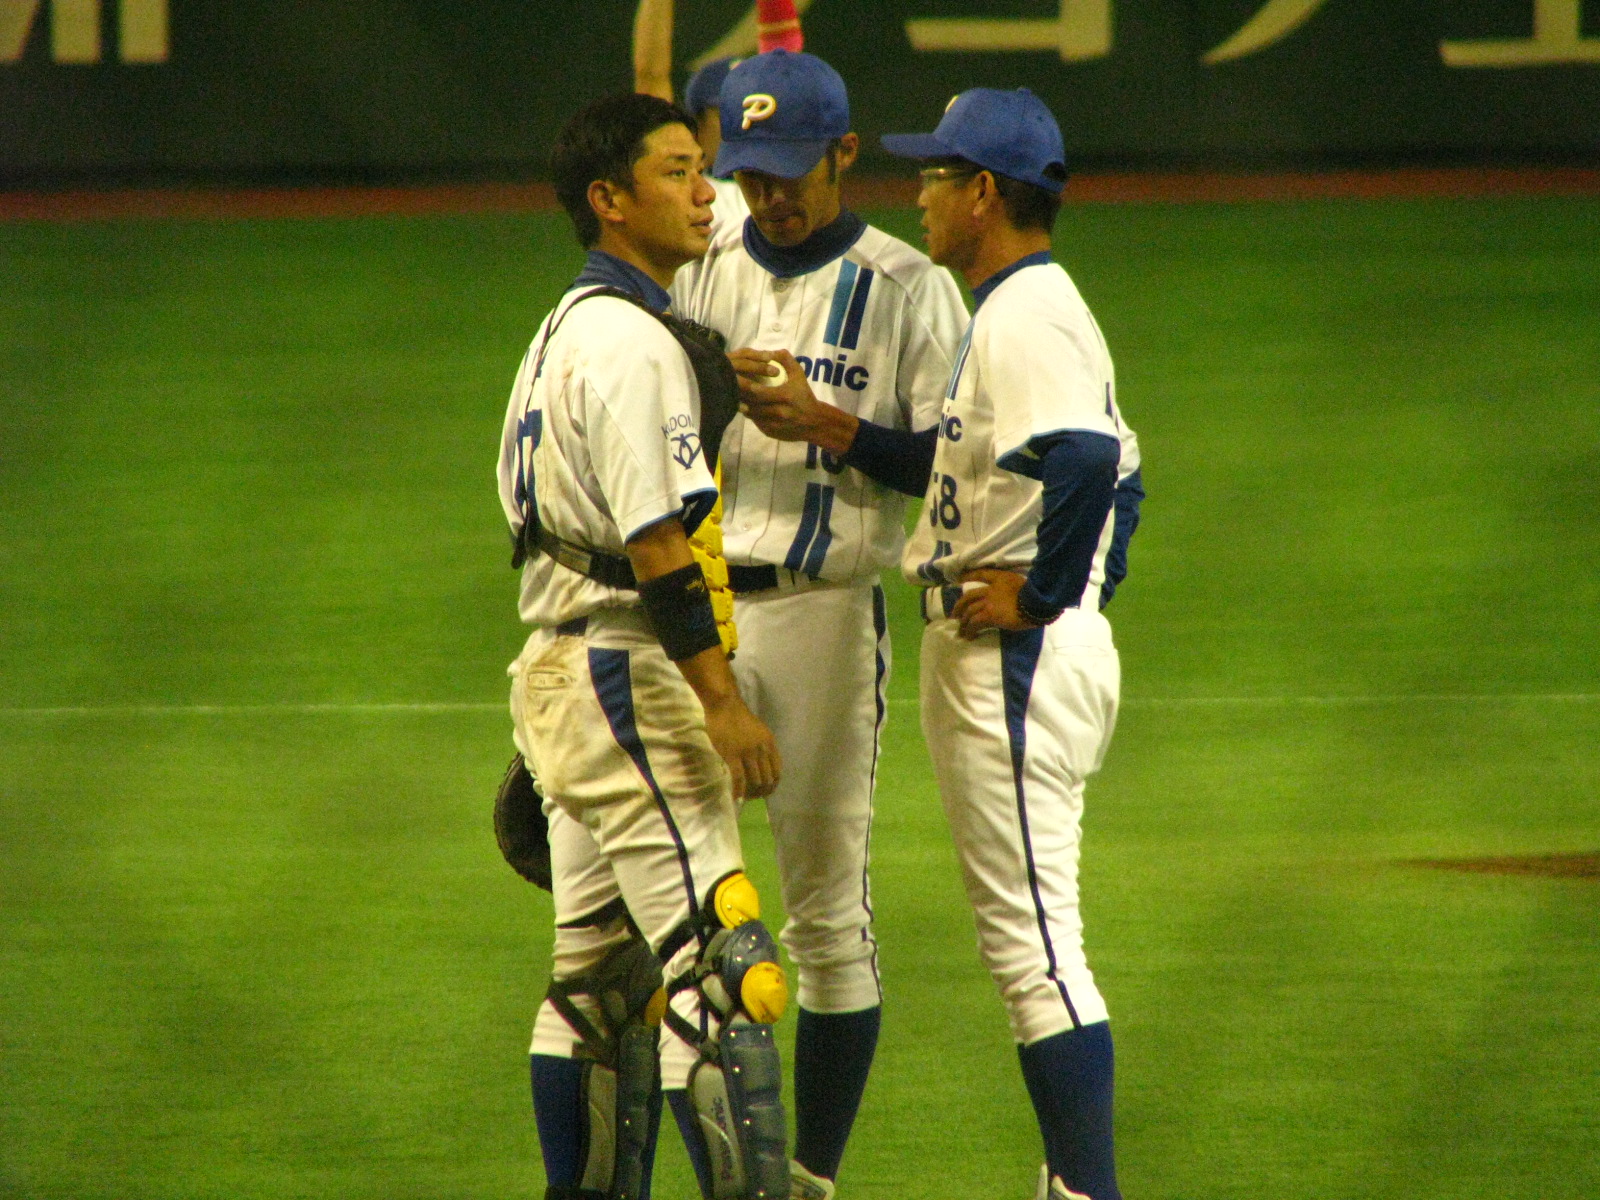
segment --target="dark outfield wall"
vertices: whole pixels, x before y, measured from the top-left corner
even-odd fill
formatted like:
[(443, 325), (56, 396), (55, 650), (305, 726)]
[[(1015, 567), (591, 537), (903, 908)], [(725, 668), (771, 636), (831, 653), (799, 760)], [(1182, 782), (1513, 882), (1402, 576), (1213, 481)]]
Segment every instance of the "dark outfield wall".
[[(856, 125), (875, 154), (877, 132), (930, 126), (951, 94), (972, 84), (1031, 87), (1053, 104), (1077, 158), (1122, 163), (1388, 158), (1419, 156), (1584, 157), (1600, 160), (1600, 0), (813, 0), (805, 19), (810, 48), (835, 62), (851, 86)], [(0, 179), (133, 175), (258, 175), (282, 170), (355, 175), (534, 173), (559, 122), (581, 99), (628, 85), (629, 0), (0, 0)], [(717, 43), (747, 10), (746, 0), (679, 0), (679, 47), (686, 58)]]

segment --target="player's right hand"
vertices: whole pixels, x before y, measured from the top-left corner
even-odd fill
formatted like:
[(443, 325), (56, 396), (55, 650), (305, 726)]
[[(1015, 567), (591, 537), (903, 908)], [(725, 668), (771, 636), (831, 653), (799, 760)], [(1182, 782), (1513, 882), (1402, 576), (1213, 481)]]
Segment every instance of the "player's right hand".
[[(807, 442), (840, 455), (848, 450), (856, 434), (858, 418), (818, 399), (811, 388), (804, 370), (788, 350), (771, 351), (736, 349), (727, 355), (739, 379), (741, 412), (767, 436), (782, 441)], [(785, 373), (780, 381), (771, 373), (775, 365)]]
[(781, 757), (770, 729), (746, 707), (737, 695), (706, 709), (706, 728), (713, 746), (729, 768), (735, 800), (766, 797), (776, 788), (781, 773)]
[(1011, 570), (977, 569), (961, 575), (963, 593), (950, 613), (960, 622), (959, 634), (963, 639), (972, 640), (991, 630), (1021, 631), (1038, 627), (1037, 623), (1022, 615), (1017, 606), (1017, 596), (1026, 579), (1025, 575)]
[(781, 350), (776, 352), (740, 349), (729, 352), (728, 358), (738, 377), (740, 392), (740, 411), (755, 423), (767, 436), (784, 441), (808, 441), (819, 403), (798, 363), (788, 351)]

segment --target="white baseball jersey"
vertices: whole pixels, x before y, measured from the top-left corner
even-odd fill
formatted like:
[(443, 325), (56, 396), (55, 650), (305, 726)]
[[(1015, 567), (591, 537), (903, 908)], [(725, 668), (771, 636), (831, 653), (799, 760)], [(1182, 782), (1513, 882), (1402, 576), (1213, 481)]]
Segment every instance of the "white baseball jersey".
[[(931, 427), (967, 312), (953, 277), (904, 242), (867, 225), (845, 253), (807, 273), (780, 278), (754, 259), (744, 244), (744, 224), (720, 224), (707, 256), (679, 271), (672, 289), (675, 311), (723, 333), (730, 348), (789, 349), (807, 372), (818, 397), (875, 424), (914, 431)], [(903, 542), (904, 497), (811, 445), (769, 439), (744, 417), (735, 417), (722, 441), (723, 527), (726, 556), (731, 565), (773, 565), (832, 582), (869, 579), (897, 562)]]
[[(498, 472), (501, 502), (513, 531), (522, 529), (527, 492), (531, 486), (541, 525), (565, 541), (622, 556), (628, 537), (664, 518), (684, 514), (690, 528), (716, 497), (697, 433), (698, 390), (688, 357), (662, 323), (630, 302), (611, 296), (583, 297), (594, 289), (584, 286), (571, 289), (541, 326), (518, 372), (507, 411)], [(608, 587), (559, 564), (546, 554), (531, 554), (523, 567), (519, 611), (524, 623), (552, 627), (603, 608), (637, 606), (637, 593)]]
[[(964, 572), (981, 567), (1027, 572), (1036, 555), (1036, 534), (1042, 511), (1043, 484), (1026, 474), (1033, 440), (1066, 430), (1105, 434), (1120, 440), (1119, 481), (1139, 468), (1138, 441), (1117, 410), (1113, 364), (1100, 329), (1068, 274), (1054, 262), (1026, 260), (985, 295), (965, 334), (945, 394), (935, 458), (923, 514), (906, 549), (903, 567), (906, 578), (920, 587), (955, 583)], [(1097, 611), (1115, 530), (1114, 511), (1101, 528), (1085, 590), (1068, 604)]]

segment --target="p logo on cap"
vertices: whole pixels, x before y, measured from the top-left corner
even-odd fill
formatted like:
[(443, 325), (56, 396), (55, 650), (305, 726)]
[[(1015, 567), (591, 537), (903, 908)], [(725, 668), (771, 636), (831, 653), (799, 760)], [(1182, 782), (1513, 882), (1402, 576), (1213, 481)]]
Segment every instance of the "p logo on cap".
[(771, 94), (755, 93), (745, 97), (743, 104), (743, 118), (741, 128), (748, 131), (753, 123), (766, 120), (773, 116), (777, 110), (777, 101)]

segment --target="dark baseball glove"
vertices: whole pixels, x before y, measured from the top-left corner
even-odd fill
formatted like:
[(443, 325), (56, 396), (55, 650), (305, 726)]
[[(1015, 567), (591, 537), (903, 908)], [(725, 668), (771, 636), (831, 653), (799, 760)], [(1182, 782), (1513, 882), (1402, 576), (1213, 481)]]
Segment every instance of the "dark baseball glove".
[(494, 826), (498, 845), (505, 859), (518, 874), (546, 891), (552, 891), (551, 855), (548, 838), (548, 822), (542, 810), (543, 798), (539, 793), (520, 753), (514, 756), (496, 793), (494, 809)]

